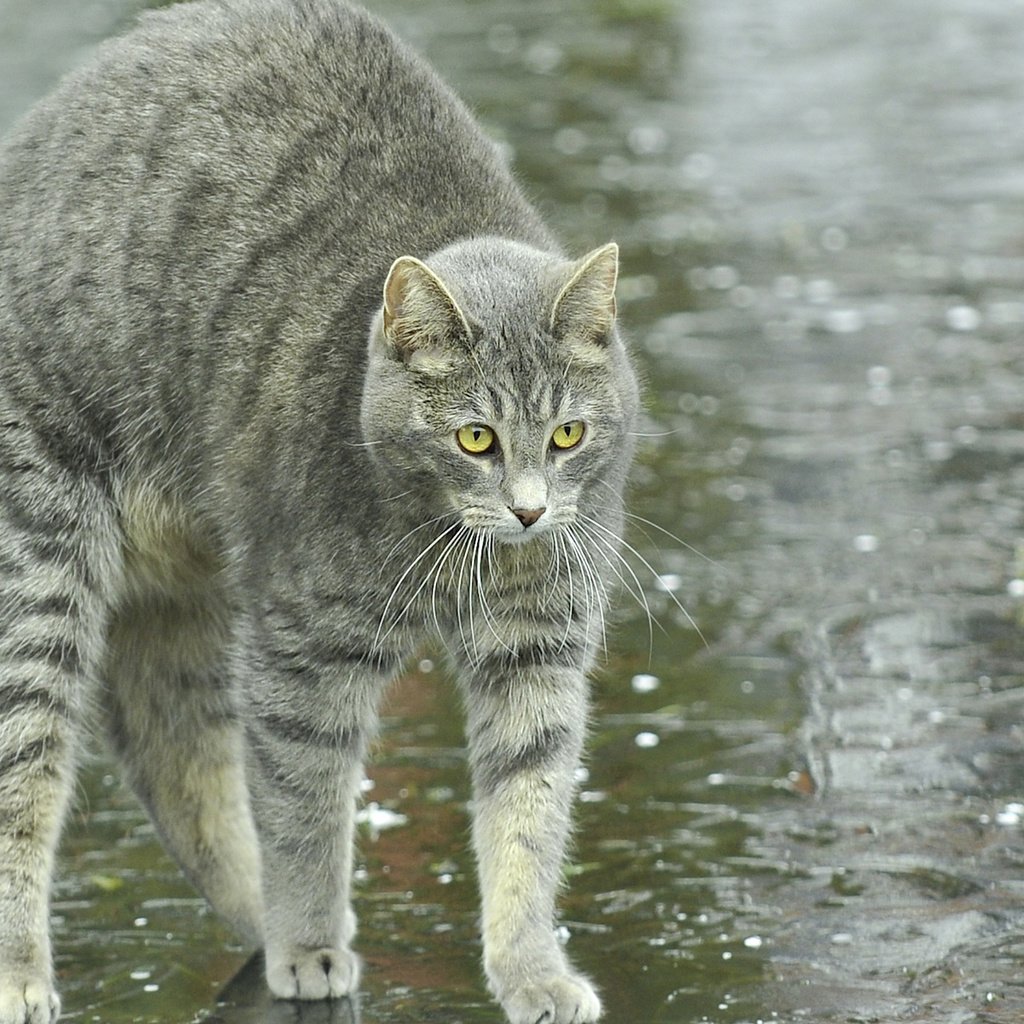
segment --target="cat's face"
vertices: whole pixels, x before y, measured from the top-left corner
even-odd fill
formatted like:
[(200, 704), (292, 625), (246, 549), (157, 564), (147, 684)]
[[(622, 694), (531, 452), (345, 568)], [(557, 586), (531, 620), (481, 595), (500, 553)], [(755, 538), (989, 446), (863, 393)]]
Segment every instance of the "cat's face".
[(453, 516), (465, 527), (508, 543), (520, 543), (599, 514), (602, 505), (614, 504), (631, 456), (631, 431), (637, 405), (636, 381), (614, 328), (614, 290), (617, 268), (617, 248), (608, 245), (575, 264), (507, 242), (483, 240), (457, 245), (431, 259), (431, 267), (410, 258), (397, 260), (388, 278), (383, 309), (374, 330), (362, 414), (365, 439), (399, 485), (407, 479), (412, 495), (429, 496), (424, 515)]

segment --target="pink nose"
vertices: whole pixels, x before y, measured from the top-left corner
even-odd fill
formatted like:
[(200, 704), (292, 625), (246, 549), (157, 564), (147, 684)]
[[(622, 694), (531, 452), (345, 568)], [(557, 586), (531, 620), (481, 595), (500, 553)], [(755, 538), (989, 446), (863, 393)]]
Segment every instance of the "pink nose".
[(524, 527), (529, 527), (536, 523), (546, 511), (546, 507), (542, 507), (533, 509), (511, 508), (512, 512)]

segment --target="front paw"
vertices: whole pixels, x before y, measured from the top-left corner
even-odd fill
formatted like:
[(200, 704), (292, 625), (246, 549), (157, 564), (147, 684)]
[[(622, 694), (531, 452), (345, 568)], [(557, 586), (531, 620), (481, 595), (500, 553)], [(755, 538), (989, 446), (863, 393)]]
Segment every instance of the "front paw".
[(36, 978), (31, 979), (21, 978), (12, 975), (0, 978), (0, 1024), (52, 1024), (58, 1019), (60, 1008), (60, 1001), (49, 980)]
[(511, 1024), (591, 1024), (599, 1019), (602, 1011), (600, 999), (588, 980), (579, 975), (564, 974), (550, 976), (522, 985), (500, 1000)]
[[(318, 1000), (343, 997), (357, 990), (361, 971), (361, 960), (349, 949), (296, 947), (289, 949), (267, 951), (267, 979), (270, 990), (279, 999)], [(0, 1024), (6, 1023), (0, 1017)]]

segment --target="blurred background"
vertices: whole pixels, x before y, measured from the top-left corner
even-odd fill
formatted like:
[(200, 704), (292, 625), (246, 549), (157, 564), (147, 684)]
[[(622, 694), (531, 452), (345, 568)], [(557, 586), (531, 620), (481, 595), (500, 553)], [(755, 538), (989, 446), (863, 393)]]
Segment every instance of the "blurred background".
[[(1024, 679), (1024, 558), (1019, 547), (1024, 504), (1024, 7), (1021, 0), (448, 0), (374, 0), (371, 6), (430, 58), (507, 149), (527, 189), (576, 253), (614, 237), (623, 248), (620, 312), (646, 380), (648, 410), (633, 490), (633, 570), (595, 687), (596, 709), (561, 932), (577, 962), (602, 983), (610, 1022), (1009, 1022), (1024, 1019)], [(498, 1022), (481, 980), (461, 726), (449, 683), (429, 652), (393, 695), (366, 789), (358, 867), (359, 946), (369, 963), (359, 1012), (366, 1024)], [(355, 1020), (353, 1008), (271, 1005), (254, 970), (220, 991), (248, 957), (186, 886), (104, 758), (87, 768), (61, 856), (54, 933), (67, 1017), (70, 1021), (251, 1024)], [(139, 0), (0, 0), (0, 128), (6, 126), (99, 39), (132, 22)]]

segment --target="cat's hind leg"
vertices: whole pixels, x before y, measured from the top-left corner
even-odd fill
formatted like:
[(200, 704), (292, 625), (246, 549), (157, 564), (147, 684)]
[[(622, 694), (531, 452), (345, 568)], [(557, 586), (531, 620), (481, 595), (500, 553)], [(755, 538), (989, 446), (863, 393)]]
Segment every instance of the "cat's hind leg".
[(27, 425), (0, 402), (0, 1024), (47, 1024), (56, 1019), (60, 1006), (52, 973), (49, 931), (49, 894), (55, 851), (72, 784), (75, 755), (86, 700), (84, 682), (92, 675), (100, 654), (105, 606), (103, 595), (117, 569), (118, 548), (112, 512), (99, 490), (54, 465)]
[(103, 707), (112, 744), (124, 766), (128, 780), (149, 811), (166, 847), (215, 909), (242, 937), (258, 945), (262, 942), (259, 856), (245, 784), (241, 733), (230, 681), (229, 656), (233, 624), (230, 605), (216, 555), (172, 504), (157, 496), (135, 492), (123, 501), (122, 518), (125, 541), (125, 596), (112, 616), (103, 677), (105, 688)]

